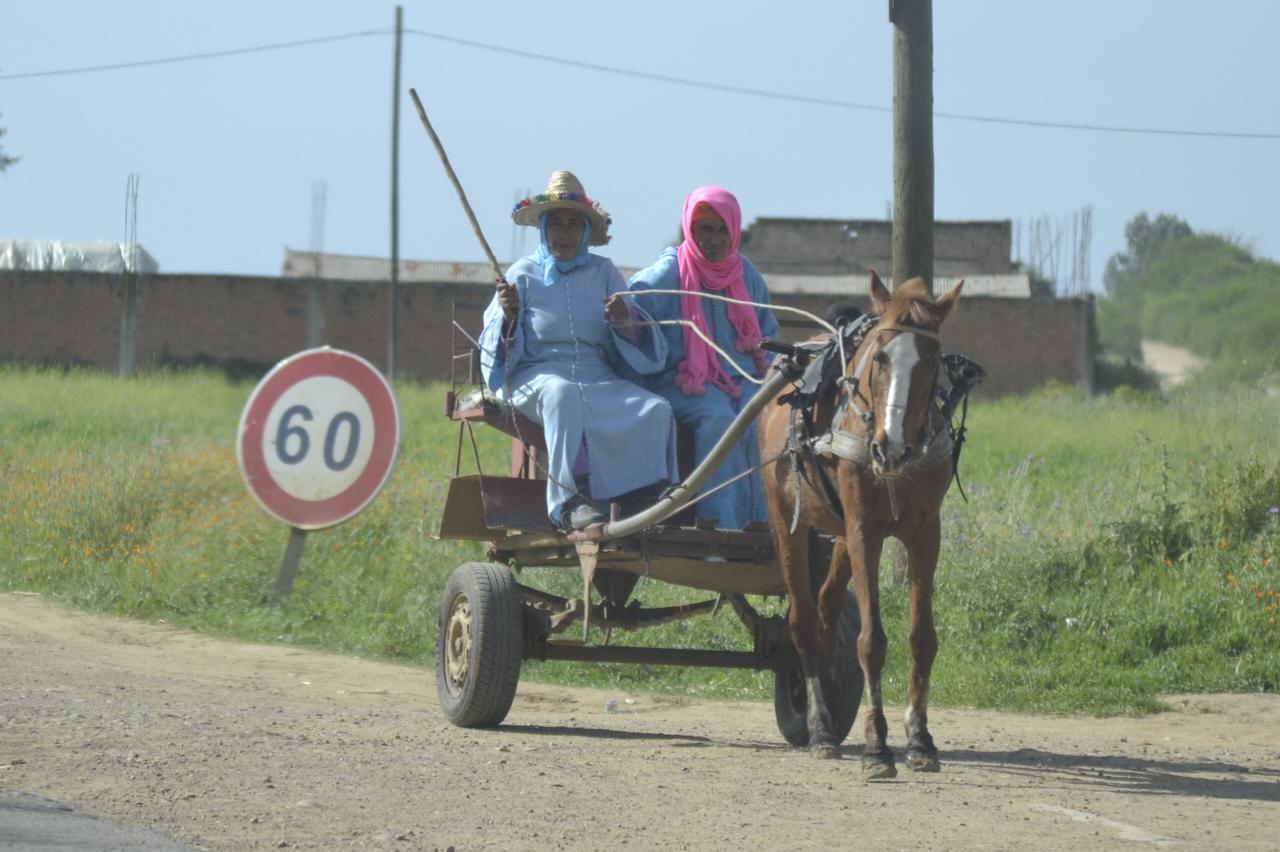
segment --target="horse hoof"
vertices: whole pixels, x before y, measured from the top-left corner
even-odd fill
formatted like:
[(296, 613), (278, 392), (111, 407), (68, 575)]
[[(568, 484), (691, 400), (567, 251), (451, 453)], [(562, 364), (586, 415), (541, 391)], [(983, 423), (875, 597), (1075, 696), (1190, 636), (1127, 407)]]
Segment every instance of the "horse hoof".
[(810, 754), (813, 758), (820, 759), (840, 759), (841, 755), (838, 747), (831, 744), (815, 744), (810, 747)]
[(883, 755), (873, 754), (863, 756), (862, 763), (862, 780), (867, 781), (876, 781), (894, 779), (897, 774), (892, 755)]
[(906, 762), (909, 769), (916, 772), (940, 772), (940, 763), (936, 750), (926, 751), (909, 749), (906, 756)]

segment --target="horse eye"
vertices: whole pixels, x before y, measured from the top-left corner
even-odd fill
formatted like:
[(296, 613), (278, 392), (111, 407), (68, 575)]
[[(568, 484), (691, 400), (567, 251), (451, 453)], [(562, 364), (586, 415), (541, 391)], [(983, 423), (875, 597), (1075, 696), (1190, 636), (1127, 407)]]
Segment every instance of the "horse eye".
[(888, 365), (890, 361), (889, 355), (884, 350), (876, 353), (873, 359), (877, 365), (883, 367)]

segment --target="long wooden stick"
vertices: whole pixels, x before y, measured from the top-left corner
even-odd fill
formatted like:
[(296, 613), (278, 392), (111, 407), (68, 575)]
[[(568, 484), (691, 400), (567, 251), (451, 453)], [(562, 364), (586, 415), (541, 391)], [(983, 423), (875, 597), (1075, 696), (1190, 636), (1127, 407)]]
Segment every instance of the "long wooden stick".
[(475, 233), (481, 244), (494, 271), (497, 281), (501, 282), (505, 280), (503, 273), (483, 233), (440, 140), (429, 121), (424, 108), (415, 90), (410, 88), (409, 93), (422, 123), (437, 151), (448, 176), (458, 195)]

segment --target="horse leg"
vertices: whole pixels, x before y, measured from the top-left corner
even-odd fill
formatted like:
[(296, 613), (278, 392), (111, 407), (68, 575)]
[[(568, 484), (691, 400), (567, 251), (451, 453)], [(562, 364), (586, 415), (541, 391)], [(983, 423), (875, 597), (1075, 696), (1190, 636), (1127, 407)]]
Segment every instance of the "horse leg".
[(938, 645), (932, 610), (934, 580), (940, 544), (940, 521), (936, 515), (926, 522), (908, 549), (908, 573), (910, 584), (910, 619), (909, 640), (911, 656), (911, 667), (905, 723), (907, 739), (907, 766), (915, 771), (936, 772), (940, 770), (938, 753), (927, 726), (927, 709), (931, 672)]
[(824, 580), (818, 593), (818, 605), (821, 647), (826, 655), (824, 659), (824, 687), (828, 696), (833, 700), (838, 691), (836, 654), (838, 643), (840, 618), (845, 604), (845, 591), (852, 575), (847, 551), (843, 538), (837, 538), (834, 542)]
[(809, 531), (802, 527), (794, 534), (780, 535), (777, 557), (790, 600), (788, 628), (800, 662), (806, 690), (806, 716), (810, 753), (817, 758), (839, 758), (839, 751), (833, 731), (833, 725), (822, 685), (824, 666), (818, 614), (812, 589), (809, 559)]
[(864, 780), (890, 779), (896, 776), (894, 758), (887, 744), (887, 725), (884, 714), (881, 686), (881, 677), (886, 655), (887, 642), (880, 615), (878, 572), (883, 540), (879, 535), (869, 535), (851, 520), (847, 526), (846, 544), (861, 618), (861, 628), (858, 640), (858, 653), (867, 688), (867, 705), (865, 723), (866, 744), (862, 757), (862, 773)]

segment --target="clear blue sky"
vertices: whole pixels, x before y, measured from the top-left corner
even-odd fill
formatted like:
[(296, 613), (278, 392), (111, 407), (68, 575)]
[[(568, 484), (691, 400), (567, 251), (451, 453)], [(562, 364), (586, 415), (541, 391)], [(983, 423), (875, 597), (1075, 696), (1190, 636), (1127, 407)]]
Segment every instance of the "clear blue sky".
[[(746, 223), (761, 216), (884, 218), (891, 204), (892, 33), (885, 0), (704, 3), (664, 0), (641, 3), (411, 2), (403, 3), (406, 29), (593, 65), (794, 96), (773, 99), (565, 65), (412, 33), (405, 35), (401, 93), (401, 257), (479, 261), (484, 257), (406, 93), (417, 88), (500, 261), (508, 261), (516, 244), (508, 213), (519, 192), (540, 189), (553, 168), (571, 168), (613, 215), (615, 238), (602, 252), (622, 265), (646, 265), (676, 233), (683, 196), (698, 184), (719, 183), (739, 195)], [(324, 250), (388, 256), (393, 5), (368, 2), (197, 2), (44, 0), (6, 5), (0, 37), (0, 145), (22, 160), (0, 178), (0, 238), (122, 240), (128, 176), (139, 174), (137, 237), (165, 271), (279, 275), (285, 249), (311, 246), (313, 183), (326, 183)], [(1064, 219), (1087, 204), (1093, 207), (1092, 286), (1099, 288), (1106, 257), (1124, 248), (1123, 225), (1139, 211), (1176, 213), (1194, 228), (1234, 236), (1265, 257), (1280, 258), (1280, 135), (1275, 47), (1280, 5), (1266, 0), (1089, 0), (1049, 3), (1003, 0), (964, 3), (934, 2), (936, 212), (939, 219)], [(50, 76), (17, 75), (165, 58), (373, 31), (386, 32), (298, 47), (168, 64)], [(1152, 129), (1273, 134), (1263, 139), (1090, 131), (945, 118), (941, 114)]]

